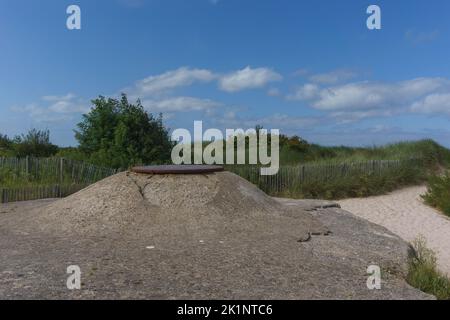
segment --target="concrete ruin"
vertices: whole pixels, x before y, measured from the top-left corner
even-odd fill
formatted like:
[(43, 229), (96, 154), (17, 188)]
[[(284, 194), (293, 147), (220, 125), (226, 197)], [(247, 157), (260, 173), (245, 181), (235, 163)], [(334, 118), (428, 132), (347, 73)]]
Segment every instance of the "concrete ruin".
[[(229, 172), (216, 172), (185, 174), (152, 174), (124, 172), (108, 178), (64, 199), (11, 204), (0, 206), (0, 284), (0, 298), (12, 298), (183, 299), (426, 299), (433, 298), (405, 284), (410, 249), (409, 245), (382, 227), (357, 218), (330, 202), (297, 200), (284, 200), (271, 198), (247, 181)], [(82, 271), (82, 289), (71, 291), (65, 287), (66, 269), (67, 265), (78, 265)], [(366, 285), (368, 265), (380, 265), (383, 272), (382, 290), (369, 290)]]

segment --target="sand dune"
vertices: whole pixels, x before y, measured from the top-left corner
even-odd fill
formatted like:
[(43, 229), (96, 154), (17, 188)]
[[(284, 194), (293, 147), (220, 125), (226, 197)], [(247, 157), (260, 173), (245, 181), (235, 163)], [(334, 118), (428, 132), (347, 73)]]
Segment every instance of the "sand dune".
[(349, 211), (358, 216), (385, 227), (405, 240), (410, 242), (422, 235), (426, 240), (429, 248), (436, 252), (438, 260), (438, 267), (444, 272), (450, 275), (450, 219), (436, 210), (424, 204), (420, 196), (426, 192), (426, 186), (419, 186), (402, 189), (387, 195), (358, 199), (349, 199), (338, 202), (343, 209)]

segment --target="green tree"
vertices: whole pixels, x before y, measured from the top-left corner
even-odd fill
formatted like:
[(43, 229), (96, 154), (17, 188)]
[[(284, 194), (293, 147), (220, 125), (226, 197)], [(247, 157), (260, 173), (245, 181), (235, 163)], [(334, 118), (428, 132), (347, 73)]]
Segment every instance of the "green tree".
[(11, 155), (12, 151), (12, 142), (7, 135), (4, 135), (0, 134), (0, 156), (7, 156)]
[(13, 147), (14, 155), (18, 157), (32, 156), (37, 157), (47, 157), (54, 156), (58, 151), (58, 147), (50, 142), (50, 134), (49, 130), (43, 130), (31, 129), (26, 135), (16, 136), (13, 141)]
[(127, 95), (123, 94), (120, 100), (110, 98), (100, 97), (92, 101), (94, 106), (88, 114), (83, 115), (83, 120), (77, 125), (78, 129), (75, 133), (81, 152), (87, 154), (92, 162), (96, 164), (116, 168), (126, 168), (133, 165), (140, 164), (164, 163), (169, 161), (171, 152), (172, 144), (167, 130), (162, 123), (162, 115), (156, 118), (145, 111), (139, 100), (134, 104), (128, 103)]

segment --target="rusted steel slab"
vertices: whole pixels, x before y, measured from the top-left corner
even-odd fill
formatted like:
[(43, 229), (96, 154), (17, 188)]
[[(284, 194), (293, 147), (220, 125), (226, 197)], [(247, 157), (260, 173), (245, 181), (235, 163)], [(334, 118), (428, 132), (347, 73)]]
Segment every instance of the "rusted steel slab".
[(158, 165), (156, 166), (147, 166), (133, 167), (131, 170), (132, 172), (146, 174), (201, 174), (217, 172), (224, 171), (224, 167), (217, 165)]

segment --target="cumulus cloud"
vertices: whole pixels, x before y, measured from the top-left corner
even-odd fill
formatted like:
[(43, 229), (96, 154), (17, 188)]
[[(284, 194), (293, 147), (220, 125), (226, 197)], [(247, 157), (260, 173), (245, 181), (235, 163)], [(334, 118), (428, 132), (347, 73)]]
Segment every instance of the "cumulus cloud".
[(442, 113), (450, 115), (450, 92), (448, 93), (441, 93), (431, 94), (427, 96), (421, 100), (416, 102), (412, 104), (411, 109), (414, 112), (424, 113), (428, 114), (437, 113)]
[(274, 71), (270, 69), (266, 68), (258, 68), (252, 69), (249, 65), (245, 68), (231, 73), (221, 77), (219, 81), (219, 87), (223, 90), (229, 92), (234, 92), (241, 91), (247, 89), (261, 88), (271, 82), (278, 81), (282, 80), (282, 76)]
[(324, 84), (336, 84), (342, 82), (347, 81), (356, 77), (357, 75), (356, 73), (350, 70), (346, 70), (342, 69), (343, 70), (337, 70), (326, 73), (311, 75), (309, 78), (310, 81), (315, 83)]
[(206, 83), (215, 79), (216, 77), (210, 70), (202, 69), (193, 69), (186, 67), (181, 67), (181, 68), (163, 73), (159, 75), (150, 76), (135, 83), (135, 85), (130, 88), (123, 89), (123, 91), (129, 94), (131, 98), (144, 98), (153, 95), (157, 95), (166, 93), (176, 88), (189, 86), (197, 82)]
[(264, 87), (269, 83), (282, 80), (282, 76), (268, 68), (255, 68), (247, 67), (241, 70), (234, 71), (224, 75), (220, 75), (208, 69), (198, 69), (186, 67), (181, 67), (179, 69), (168, 71), (158, 75), (152, 75), (138, 81), (133, 85), (120, 91), (127, 93), (131, 100), (150, 98), (154, 98), (156, 96), (173, 95), (174, 90), (178, 88), (190, 86), (197, 83), (208, 83), (213, 81), (217, 81), (221, 90), (228, 92), (235, 92), (247, 89), (252, 89)]
[(318, 85), (314, 84), (306, 84), (298, 88), (293, 94), (288, 95), (287, 98), (289, 100), (309, 100), (313, 99), (319, 95), (320, 89)]
[[(130, 101), (141, 100), (146, 109), (152, 112), (160, 112), (169, 113), (191, 111), (210, 112), (222, 104), (210, 99), (204, 99), (185, 96), (177, 96), (175, 91), (179, 88), (186, 87), (199, 83), (207, 83), (218, 81), (221, 88), (226, 91), (233, 92), (247, 89), (263, 87), (269, 82), (281, 80), (281, 75), (267, 68), (261, 68), (253, 69), (249, 67), (226, 75), (219, 75), (210, 70), (186, 67), (180, 68), (144, 78), (125, 88), (120, 91), (126, 93)], [(11, 109), (15, 111), (27, 113), (37, 121), (58, 121), (70, 118), (72, 114), (89, 112), (90, 103), (70, 93), (62, 96), (52, 95), (44, 96), (37, 102), (22, 106), (16, 106)], [(278, 94), (275, 90), (271, 90), (270, 94)], [(113, 96), (119, 96), (118, 91)]]
[(36, 121), (39, 122), (56, 122), (70, 119), (75, 114), (85, 113), (90, 110), (89, 103), (73, 94), (70, 93), (63, 96), (45, 96), (37, 103), (31, 103), (24, 106), (13, 106), (10, 110), (17, 112), (26, 113)]
[(341, 85), (320, 87), (315, 84), (307, 84), (299, 88), (293, 93), (286, 97), (291, 100), (299, 100), (308, 101), (309, 105), (316, 109), (329, 112), (334, 116), (351, 119), (360, 119), (378, 116), (388, 116), (399, 113), (412, 111), (421, 113), (440, 112), (448, 112), (450, 93), (450, 80), (442, 78), (418, 78), (414, 79), (392, 83), (374, 82), (366, 81), (349, 83)]
[(200, 111), (208, 111), (221, 105), (221, 103), (208, 99), (202, 99), (191, 97), (183, 97), (174, 97), (161, 100), (145, 100), (141, 103), (145, 108), (147, 110), (151, 112), (177, 112)]

